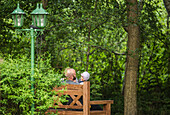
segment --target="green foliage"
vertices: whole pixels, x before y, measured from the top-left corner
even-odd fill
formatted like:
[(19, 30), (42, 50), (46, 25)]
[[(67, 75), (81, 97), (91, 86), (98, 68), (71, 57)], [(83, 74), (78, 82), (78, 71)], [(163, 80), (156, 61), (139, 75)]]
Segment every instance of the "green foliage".
[(1, 98), (0, 102), (1, 106), (0, 111), (1, 114), (30, 114), (30, 108), (32, 103), (34, 102), (35, 106), (35, 114), (43, 114), (53, 103), (55, 94), (51, 92), (52, 88), (56, 85), (59, 86), (62, 84), (59, 82), (61, 75), (57, 73), (56, 73), (52, 67), (50, 65), (50, 57), (45, 58), (40, 60), (39, 63), (39, 67), (35, 67), (34, 82), (34, 96), (32, 95), (30, 86), (31, 86), (30, 76), (31, 70), (30, 59), (24, 56), (15, 59), (9, 58), (4, 61), (0, 66), (1, 71), (1, 82), (0, 80), (1, 87), (0, 92), (1, 90)]
[[(123, 115), (123, 95), (121, 94), (125, 72), (126, 55), (127, 45), (127, 21), (126, 2), (123, 0), (66, 0), (48, 0), (47, 10), (50, 14), (48, 17), (48, 23), (42, 36), (35, 38), (36, 43), (35, 47), (36, 51), (35, 59), (40, 62), (36, 62), (35, 77), (35, 107), (43, 112), (49, 103), (53, 94), (47, 94), (55, 83), (59, 85), (55, 80), (58, 80), (60, 75), (56, 74), (52, 68), (60, 74), (67, 66), (76, 69), (78, 79), (83, 71), (87, 71), (90, 73), (91, 89), (91, 100), (102, 99), (113, 99), (114, 103), (112, 106), (112, 114)], [(165, 34), (170, 31), (167, 28), (167, 13), (162, 0), (149, 1), (143, 1), (138, 5), (144, 5), (139, 7), (139, 21), (141, 37), (141, 46), (140, 63), (138, 77), (138, 83), (137, 87), (138, 91), (138, 113), (143, 115), (150, 114), (168, 114), (170, 109), (170, 72), (168, 60), (170, 56), (169, 41), (169, 35)], [(0, 19), (0, 24), (1, 28), (0, 33), (0, 57), (4, 58), (11, 54), (13, 59), (9, 58), (1, 65), (1, 88), (2, 96), (1, 105), (2, 103), (1, 112), (12, 113), (10, 114), (30, 113), (30, 107), (33, 100), (30, 89), (30, 61), (24, 57), (30, 57), (30, 45), (31, 47), (29, 36), (25, 35), (25, 33), (17, 34), (12, 27), (12, 22), (10, 13), (16, 8), (17, 1), (11, 0), (0, 0), (0, 7), (1, 14)], [(24, 1), (20, 0), (20, 8), (26, 12), (26, 16), (23, 28), (28, 28), (31, 23), (31, 19), (30, 12), (36, 8), (36, 3), (42, 1), (40, 0), (33, 1), (31, 0)], [(48, 60), (47, 51), (50, 55), (51, 61)], [(46, 54), (45, 57), (41, 55)], [(43, 57), (40, 59), (37, 57)]]
[(153, 2), (148, 2), (144, 3), (143, 11), (140, 13), (142, 13), (140, 19), (141, 17), (141, 38), (142, 48), (141, 52), (140, 65), (138, 83), (138, 110), (140, 114), (157, 114), (161, 115), (168, 114), (170, 113), (169, 108), (170, 102), (169, 104), (170, 99), (168, 95), (169, 93), (169, 85), (166, 83), (169, 83), (170, 74), (168, 72), (168, 66), (169, 62), (166, 60), (170, 57), (167, 55), (168, 47), (166, 46), (167, 38), (165, 31), (167, 31), (166, 28), (165, 24), (166, 20), (166, 13), (162, 3), (157, 1)]

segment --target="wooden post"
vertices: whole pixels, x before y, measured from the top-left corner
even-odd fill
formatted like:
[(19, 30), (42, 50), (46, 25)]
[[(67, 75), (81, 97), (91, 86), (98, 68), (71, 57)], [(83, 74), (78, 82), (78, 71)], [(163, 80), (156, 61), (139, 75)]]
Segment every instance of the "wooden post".
[(104, 104), (103, 109), (106, 113), (106, 115), (111, 115), (111, 104), (110, 103), (105, 105)]
[(90, 113), (90, 82), (84, 82), (83, 87), (83, 115), (89, 115)]

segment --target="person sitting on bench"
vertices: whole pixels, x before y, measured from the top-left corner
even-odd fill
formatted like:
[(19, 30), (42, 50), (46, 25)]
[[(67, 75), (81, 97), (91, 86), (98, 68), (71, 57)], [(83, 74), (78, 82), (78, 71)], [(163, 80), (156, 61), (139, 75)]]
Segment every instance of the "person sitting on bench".
[(72, 68), (67, 68), (65, 69), (66, 83), (69, 84), (73, 84), (80, 85), (77, 81), (76, 83), (76, 78), (77, 80), (76, 75), (76, 71)]
[(90, 74), (86, 71), (82, 73), (81, 74), (81, 78), (79, 79), (79, 83), (82, 84), (83, 84), (83, 82), (88, 80), (90, 78)]

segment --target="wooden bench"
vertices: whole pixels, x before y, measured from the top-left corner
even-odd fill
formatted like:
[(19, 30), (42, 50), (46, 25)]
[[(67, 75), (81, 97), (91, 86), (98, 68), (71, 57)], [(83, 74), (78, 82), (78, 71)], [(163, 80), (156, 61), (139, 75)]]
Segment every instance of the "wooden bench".
[[(49, 108), (49, 110), (45, 113), (56, 113), (56, 111), (57, 111), (59, 115), (111, 115), (111, 104), (113, 104), (113, 100), (104, 100), (94, 101), (90, 101), (90, 83), (88, 80), (86, 83), (85, 81), (83, 85), (78, 85), (68, 84), (64, 86), (59, 87), (55, 87), (54, 86), (53, 91), (59, 92), (57, 93), (59, 97), (63, 95), (67, 95), (71, 97), (73, 101), (68, 105), (65, 105), (58, 100), (55, 100), (54, 102), (54, 106), (57, 106), (57, 108), (61, 108), (59, 109)], [(103, 106), (102, 110), (92, 110), (90, 111), (91, 106), (93, 106), (94, 105), (103, 105)], [(83, 104), (78, 100), (82, 97), (83, 97)], [(66, 88), (67, 89), (62, 92), (60, 91)], [(83, 110), (76, 111), (78, 109), (82, 109)], [(74, 110), (75, 108), (76, 110)], [(56, 104), (57, 102), (57, 105)]]

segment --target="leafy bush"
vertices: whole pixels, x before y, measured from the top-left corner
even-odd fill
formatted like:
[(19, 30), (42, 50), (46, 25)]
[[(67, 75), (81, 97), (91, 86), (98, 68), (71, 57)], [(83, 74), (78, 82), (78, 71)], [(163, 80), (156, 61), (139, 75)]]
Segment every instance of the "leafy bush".
[(31, 106), (34, 101), (35, 110), (35, 114), (42, 114), (50, 107), (48, 106), (52, 106), (54, 98), (54, 94), (51, 91), (53, 86), (57, 85), (60, 86), (61, 84), (59, 81), (61, 77), (61, 74), (56, 73), (52, 67), (50, 65), (50, 56), (45, 59), (40, 59), (37, 65), (39, 66), (35, 67), (34, 80), (34, 96), (32, 95), (31, 90), (31, 82), (30, 78), (31, 72), (31, 66), (30, 61), (31, 60), (26, 57), (22, 57), (15, 59), (9, 58), (4, 61), (0, 66), (1, 77), (0, 82), (0, 89), (1, 97), (0, 102), (1, 106), (0, 110), (0, 114), (16, 115), (23, 114), (31, 114)]

